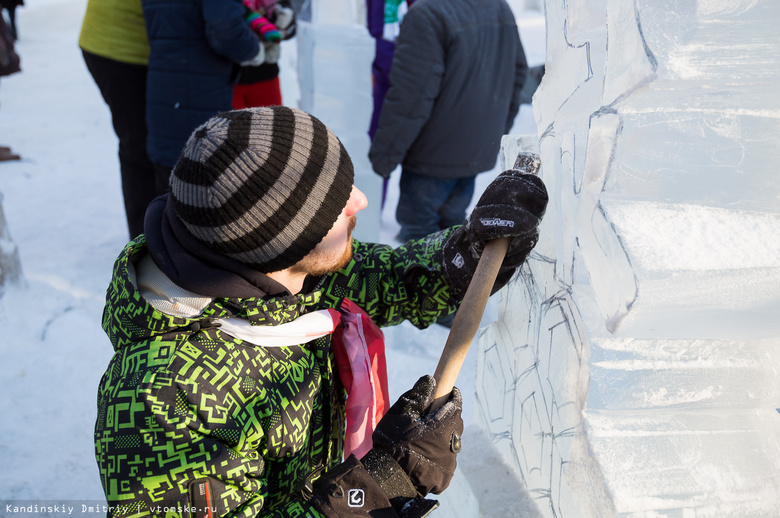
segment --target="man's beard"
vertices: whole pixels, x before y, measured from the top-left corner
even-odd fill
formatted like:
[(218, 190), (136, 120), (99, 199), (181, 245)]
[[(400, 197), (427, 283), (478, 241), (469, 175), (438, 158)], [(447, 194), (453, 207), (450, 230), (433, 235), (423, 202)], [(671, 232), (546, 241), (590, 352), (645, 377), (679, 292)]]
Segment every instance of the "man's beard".
[(342, 251), (336, 250), (323, 251), (320, 246), (321, 244), (316, 247), (300, 261), (291, 268), (291, 272), (296, 274), (303, 273), (313, 276), (320, 276), (337, 271), (346, 266), (352, 260), (352, 250), (351, 235), (356, 225), (356, 216), (352, 215), (349, 220), (346, 245)]

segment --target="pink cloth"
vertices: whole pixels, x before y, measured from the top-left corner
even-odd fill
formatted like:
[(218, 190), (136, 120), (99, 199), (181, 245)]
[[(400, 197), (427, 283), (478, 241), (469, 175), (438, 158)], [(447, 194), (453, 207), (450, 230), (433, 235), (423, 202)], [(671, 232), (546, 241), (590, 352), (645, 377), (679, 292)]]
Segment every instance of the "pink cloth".
[(262, 11), (263, 15), (270, 16), (279, 1), (275, 0), (245, 0), (244, 3), (254, 11)]
[(347, 392), (346, 413), (347, 422), (345, 444), (345, 457), (354, 454), (359, 459), (372, 448), (372, 434), (377, 424), (389, 407), (387, 372), (383, 333), (366, 312), (350, 300), (345, 300), (340, 308), (341, 320), (332, 336), (333, 348), (340, 377)]
[(338, 373), (343, 385), (347, 391), (345, 457), (353, 453), (360, 459), (372, 446), (372, 432), (389, 407), (387, 372), (383, 333), (366, 312), (351, 300), (345, 300), (340, 308), (315, 311), (304, 315), (291, 322), (274, 326), (252, 326), (246, 319), (217, 319), (223, 332), (262, 347), (278, 347), (299, 344), (330, 334)]

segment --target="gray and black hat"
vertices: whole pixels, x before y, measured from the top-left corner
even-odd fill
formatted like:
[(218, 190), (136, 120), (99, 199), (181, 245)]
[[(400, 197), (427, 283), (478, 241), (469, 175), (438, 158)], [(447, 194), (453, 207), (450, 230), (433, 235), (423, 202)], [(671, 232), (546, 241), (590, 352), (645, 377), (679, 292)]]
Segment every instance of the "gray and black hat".
[(316, 117), (296, 109), (277, 106), (233, 111), (217, 115), (195, 130), (186, 145), (170, 177), (170, 202), (175, 213), (192, 236), (211, 249), (265, 272), (282, 270), (300, 261), (327, 235), (349, 199), (354, 177), (351, 159), (338, 138)]

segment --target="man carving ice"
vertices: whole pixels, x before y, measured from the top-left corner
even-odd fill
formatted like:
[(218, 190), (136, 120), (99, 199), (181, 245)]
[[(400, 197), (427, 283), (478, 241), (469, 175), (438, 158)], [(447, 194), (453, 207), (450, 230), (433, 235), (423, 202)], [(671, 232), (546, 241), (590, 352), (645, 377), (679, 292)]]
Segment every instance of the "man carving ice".
[[(213, 117), (191, 135), (171, 176), (170, 193), (152, 202), (146, 216), (145, 233), (127, 245), (116, 261), (102, 323), (116, 351), (99, 386), (95, 433), (96, 455), (106, 496), (115, 516), (153, 515), (156, 509), (184, 509), (211, 516), (422, 516), (432, 505), (424, 496), (445, 490), (453, 476), (462, 429), (460, 392), (454, 388), (447, 402), (432, 414), (425, 413), (435, 388), (433, 378), (425, 375), (388, 410), (380, 327), (408, 320), (422, 329), (457, 309), (487, 239), (511, 237), (511, 245), (493, 290), (505, 284), (536, 243), (538, 225), (548, 198), (540, 178), (520, 171), (503, 172), (488, 188), (467, 223), (397, 247), (359, 242), (351, 237), (357, 214), (368, 202), (354, 185), (351, 159), (337, 137), (316, 118), (296, 109), (276, 107), (232, 111)], [(494, 218), (515, 223), (511, 226), (484, 226), (479, 221)], [(364, 342), (356, 344), (351, 326), (362, 325)]]

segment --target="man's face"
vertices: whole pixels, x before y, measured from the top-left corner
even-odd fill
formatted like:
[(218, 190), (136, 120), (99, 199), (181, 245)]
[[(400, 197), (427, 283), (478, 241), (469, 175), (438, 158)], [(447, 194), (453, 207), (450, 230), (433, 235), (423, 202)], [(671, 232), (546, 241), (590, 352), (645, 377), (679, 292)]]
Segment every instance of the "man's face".
[(367, 206), (366, 196), (358, 188), (353, 185), (350, 197), (342, 212), (327, 235), (311, 252), (290, 269), (295, 273), (304, 273), (315, 276), (320, 276), (338, 270), (347, 264), (351, 259), (352, 255), (351, 234), (356, 224), (356, 218), (355, 214)]

